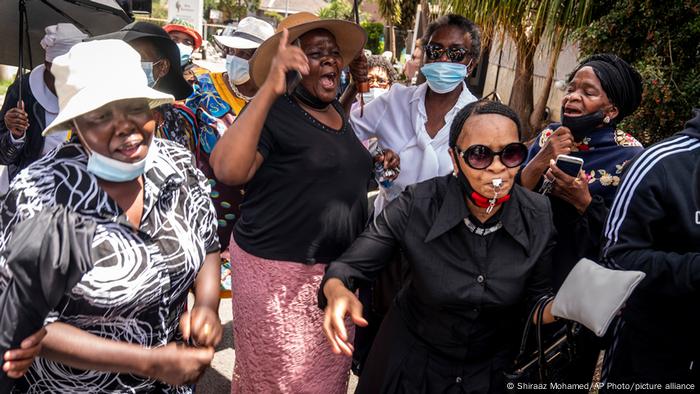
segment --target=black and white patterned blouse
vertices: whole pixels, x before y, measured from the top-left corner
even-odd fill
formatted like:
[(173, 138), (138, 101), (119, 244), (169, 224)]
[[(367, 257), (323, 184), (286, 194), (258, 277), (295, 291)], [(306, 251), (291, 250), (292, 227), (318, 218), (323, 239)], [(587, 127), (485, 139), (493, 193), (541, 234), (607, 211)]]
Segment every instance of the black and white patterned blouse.
[[(209, 187), (204, 176), (194, 167), (192, 154), (175, 143), (154, 138), (151, 149), (157, 148), (158, 153), (146, 167), (144, 187), (144, 208), (139, 231), (132, 230), (123, 211), (98, 185), (95, 177), (87, 171), (87, 156), (81, 145), (74, 142), (67, 143), (19, 173), (11, 184), (9, 192), (0, 204), (0, 250), (4, 250), (17, 223), (34, 215), (42, 209), (55, 205), (64, 205), (79, 213), (94, 217), (98, 224), (93, 244), (94, 267), (49, 316), (48, 321), (61, 321), (104, 338), (150, 347), (162, 346), (180, 338), (178, 323), (191, 287), (206, 255), (219, 250), (216, 215), (209, 196)], [(38, 357), (23, 380), (17, 385), (16, 390), (32, 393), (102, 393), (111, 392), (128, 393), (157, 391), (183, 393), (192, 391), (187, 387), (168, 387), (154, 380), (132, 375), (80, 370)], [(4, 259), (0, 256), (0, 288), (4, 288), (9, 274)]]

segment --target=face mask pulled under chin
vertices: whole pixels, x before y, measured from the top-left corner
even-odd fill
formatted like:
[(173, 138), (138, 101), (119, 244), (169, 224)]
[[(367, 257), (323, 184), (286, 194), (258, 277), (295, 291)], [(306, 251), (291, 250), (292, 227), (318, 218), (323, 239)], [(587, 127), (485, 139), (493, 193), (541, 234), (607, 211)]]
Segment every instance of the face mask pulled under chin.
[(249, 69), (249, 62), (246, 60), (236, 56), (230, 55), (226, 55), (226, 68), (228, 75), (230, 81), (235, 85), (240, 85), (250, 80)]
[(88, 154), (88, 158), (87, 171), (99, 178), (106, 181), (113, 182), (126, 182), (131, 181), (144, 174), (146, 165), (157, 156), (157, 145), (151, 141), (148, 147), (148, 152), (145, 158), (139, 161), (131, 163), (125, 162), (110, 158), (95, 151), (88, 146), (82, 134), (74, 121), (74, 126)]
[(567, 127), (572, 133), (575, 139), (579, 141), (596, 128), (604, 123), (605, 116), (602, 110), (597, 111), (593, 113), (579, 116), (568, 116), (564, 114), (564, 110), (562, 107), (561, 116), (562, 126)]

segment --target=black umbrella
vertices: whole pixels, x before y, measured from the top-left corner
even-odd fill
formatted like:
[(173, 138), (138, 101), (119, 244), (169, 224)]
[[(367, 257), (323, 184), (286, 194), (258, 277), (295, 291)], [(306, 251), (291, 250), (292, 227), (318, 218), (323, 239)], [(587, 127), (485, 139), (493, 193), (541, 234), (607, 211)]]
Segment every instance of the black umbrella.
[(72, 23), (79, 29), (91, 36), (103, 34), (118, 30), (125, 25), (131, 22), (132, 18), (121, 8), (115, 0), (1, 0), (0, 5), (0, 37), (6, 38), (0, 48), (0, 64), (19, 66), (18, 76), (22, 73), (23, 68), (33, 68), (35, 64), (43, 62), (44, 54), (43, 48), (39, 44), (45, 33), (45, 27), (59, 23)]

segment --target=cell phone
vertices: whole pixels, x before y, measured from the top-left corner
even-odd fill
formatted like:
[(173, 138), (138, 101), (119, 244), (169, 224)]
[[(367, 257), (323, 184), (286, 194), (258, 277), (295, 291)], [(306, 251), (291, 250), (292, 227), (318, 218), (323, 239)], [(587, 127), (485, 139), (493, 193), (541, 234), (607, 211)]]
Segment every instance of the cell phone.
[[(292, 94), (302, 79), (302, 76), (300, 72), (296, 70), (291, 70), (286, 73), (286, 90), (288, 95)], [(291, 44), (300, 47), (300, 42), (298, 38)]]
[(557, 155), (556, 166), (568, 175), (573, 177), (577, 177), (581, 170), (584, 163), (583, 159), (567, 155)]

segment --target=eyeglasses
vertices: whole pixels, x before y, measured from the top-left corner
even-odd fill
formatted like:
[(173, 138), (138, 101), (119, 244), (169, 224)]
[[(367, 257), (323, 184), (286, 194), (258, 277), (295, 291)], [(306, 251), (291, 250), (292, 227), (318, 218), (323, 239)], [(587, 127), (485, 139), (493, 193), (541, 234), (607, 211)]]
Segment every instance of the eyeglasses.
[(256, 50), (256, 48), (246, 49), (227, 47), (224, 46), (223, 49), (224, 54), (227, 55), (235, 56), (243, 59), (248, 60), (252, 57)]
[(432, 61), (440, 59), (442, 55), (446, 53), (448, 58), (451, 62), (461, 62), (467, 56), (468, 52), (467, 48), (461, 47), (456, 47), (444, 48), (440, 45), (434, 44), (428, 44), (424, 46), (424, 47), (427, 58)]
[(495, 152), (485, 145), (473, 145), (462, 151), (458, 148), (456, 148), (458, 155), (462, 157), (469, 166), (475, 169), (480, 170), (488, 168), (493, 162), (495, 156), (499, 156), (503, 165), (509, 168), (519, 167), (526, 159), (528, 151), (526, 146), (521, 143), (510, 143), (504, 147), (500, 152)]
[(386, 79), (378, 76), (370, 75), (368, 77), (368, 81), (370, 85), (374, 84), (379, 85), (386, 85), (390, 82)]

